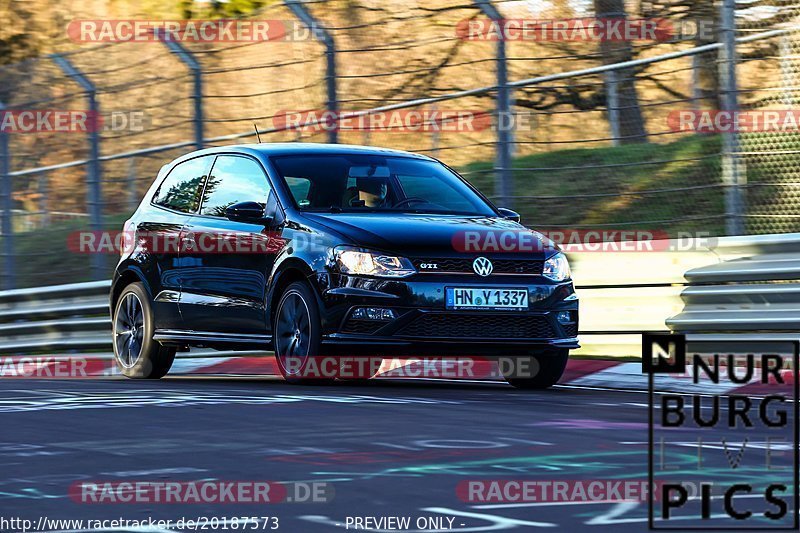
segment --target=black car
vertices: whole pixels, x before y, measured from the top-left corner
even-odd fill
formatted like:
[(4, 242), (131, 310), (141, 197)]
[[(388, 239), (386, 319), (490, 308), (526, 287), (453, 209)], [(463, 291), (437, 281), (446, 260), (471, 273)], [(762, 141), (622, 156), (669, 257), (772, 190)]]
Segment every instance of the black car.
[(123, 374), (133, 378), (160, 378), (169, 371), (176, 353), (195, 345), (225, 350), (273, 348), (281, 373), (292, 382), (307, 381), (304, 366), (317, 357), (470, 356), (530, 361), (534, 370), (526, 374), (505, 370), (507, 381), (521, 388), (546, 388), (556, 383), (564, 371), (570, 349), (577, 348), (578, 304), (565, 255), (543, 236), (522, 227), (515, 212), (497, 207), (449, 167), (427, 156), (386, 149), (341, 145), (289, 143), (228, 146), (192, 152), (164, 166), (140, 205), (124, 227), (125, 245), (114, 275), (110, 296), (116, 361)]

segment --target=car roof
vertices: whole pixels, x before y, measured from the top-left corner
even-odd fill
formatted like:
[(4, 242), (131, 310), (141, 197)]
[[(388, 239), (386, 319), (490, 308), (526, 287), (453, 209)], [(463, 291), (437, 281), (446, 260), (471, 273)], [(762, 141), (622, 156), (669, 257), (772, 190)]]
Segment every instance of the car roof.
[(222, 146), (196, 151), (181, 157), (181, 160), (202, 155), (237, 152), (255, 155), (260, 154), (269, 157), (273, 156), (296, 155), (376, 155), (406, 157), (424, 160), (434, 160), (433, 158), (420, 154), (400, 150), (378, 147), (344, 144), (306, 143), (290, 142), (286, 143), (264, 143), (242, 144)]

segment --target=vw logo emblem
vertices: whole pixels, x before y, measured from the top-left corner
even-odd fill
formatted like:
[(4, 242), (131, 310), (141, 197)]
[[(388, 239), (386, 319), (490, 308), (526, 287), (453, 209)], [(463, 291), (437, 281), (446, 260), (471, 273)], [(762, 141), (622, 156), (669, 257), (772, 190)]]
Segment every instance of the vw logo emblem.
[(493, 266), (490, 260), (484, 257), (479, 257), (474, 260), (473, 265), (473, 269), (475, 273), (481, 276), (487, 276), (491, 274), (493, 270)]

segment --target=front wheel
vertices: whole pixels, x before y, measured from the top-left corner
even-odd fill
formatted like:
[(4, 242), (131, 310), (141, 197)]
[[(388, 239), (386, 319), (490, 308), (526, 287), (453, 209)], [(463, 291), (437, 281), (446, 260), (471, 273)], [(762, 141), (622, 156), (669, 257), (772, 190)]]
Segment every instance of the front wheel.
[(295, 282), (288, 287), (280, 299), (275, 313), (273, 327), (275, 354), (278, 367), (285, 380), (293, 384), (306, 383), (330, 383), (334, 377), (325, 375), (323, 369), (315, 365), (319, 360), (321, 341), (321, 321), (317, 304), (311, 289), (305, 282)]
[(556, 384), (564, 373), (568, 360), (569, 350), (559, 349), (552, 352), (541, 353), (518, 359), (512, 368), (503, 369), (503, 373), (507, 382), (516, 388), (537, 390), (546, 389)]
[(176, 351), (174, 348), (166, 348), (153, 339), (154, 331), (154, 322), (152, 309), (148, 295), (142, 283), (132, 283), (124, 288), (116, 304), (113, 319), (113, 344), (115, 360), (118, 368), (125, 377), (136, 379), (158, 379), (167, 374), (173, 363)]

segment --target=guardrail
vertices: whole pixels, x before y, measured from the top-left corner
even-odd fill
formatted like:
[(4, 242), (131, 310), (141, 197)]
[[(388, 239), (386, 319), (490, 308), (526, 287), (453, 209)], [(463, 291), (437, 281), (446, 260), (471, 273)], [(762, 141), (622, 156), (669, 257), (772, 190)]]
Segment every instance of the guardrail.
[(108, 311), (108, 294), (111, 281), (101, 281), (4, 291), (0, 292), (0, 353), (12, 353), (21, 354), (45, 352), (50, 353), (63, 353), (78, 350), (111, 351), (110, 319)]
[[(744, 237), (732, 237), (694, 241), (652, 241), (652, 251), (632, 252), (581, 251), (569, 254), (581, 303), (580, 349), (578, 355), (639, 356), (641, 331), (660, 331), (666, 328), (689, 333), (694, 340), (720, 341), (742, 336), (752, 339), (764, 334), (794, 339), (800, 335), (800, 233)], [(111, 353), (110, 319), (108, 315), (108, 281), (0, 291), (0, 354), (11, 354), (96, 352)], [(198, 352), (190, 352), (180, 357), (196, 357)]]
[(690, 286), (682, 292), (684, 311), (666, 320), (666, 324), (674, 330), (687, 331), (751, 333), (756, 332), (784, 332), (788, 335), (800, 336), (800, 250), (800, 234), (785, 234), (766, 238), (746, 237), (734, 237), (720, 240), (713, 250), (722, 260), (717, 263), (692, 269), (684, 274)]
[(583, 251), (571, 254), (567, 248), (580, 302), (580, 339), (582, 348), (574, 353), (581, 355), (614, 356), (639, 356), (641, 352), (641, 331), (662, 331), (666, 329), (665, 320), (683, 310), (681, 293), (689, 285), (684, 276), (686, 271), (702, 266), (717, 263), (720, 259), (711, 251), (706, 241), (673, 241), (652, 241), (652, 251), (633, 252), (625, 251)]

